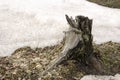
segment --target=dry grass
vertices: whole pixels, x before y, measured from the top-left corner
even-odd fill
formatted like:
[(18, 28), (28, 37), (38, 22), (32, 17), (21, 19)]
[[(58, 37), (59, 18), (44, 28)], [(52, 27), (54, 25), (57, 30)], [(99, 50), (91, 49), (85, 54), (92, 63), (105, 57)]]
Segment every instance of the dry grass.
[[(81, 63), (77, 62), (74, 60), (70, 60), (66, 61), (62, 64), (56, 67), (45, 75), (46, 76), (41, 77), (41, 72), (43, 72), (49, 64), (57, 58), (60, 54), (64, 45), (63, 43), (53, 46), (44, 48), (37, 48), (34, 50), (29, 47), (25, 47), (17, 49), (11, 56), (5, 57), (0, 58), (0, 80), (77, 80), (81, 78), (83, 76), (87, 74), (96, 74), (96, 73), (92, 67), (90, 68), (87, 66), (82, 65)], [(107, 42), (107, 43), (102, 44), (98, 45), (94, 44), (94, 48), (96, 56), (97, 56), (98, 53), (101, 57), (101, 61), (102, 60), (105, 72), (104, 74), (111, 74), (113, 75), (117, 73), (120, 73), (120, 43)]]
[(113, 8), (120, 8), (120, 0), (87, 0), (93, 2), (94, 2), (101, 5)]

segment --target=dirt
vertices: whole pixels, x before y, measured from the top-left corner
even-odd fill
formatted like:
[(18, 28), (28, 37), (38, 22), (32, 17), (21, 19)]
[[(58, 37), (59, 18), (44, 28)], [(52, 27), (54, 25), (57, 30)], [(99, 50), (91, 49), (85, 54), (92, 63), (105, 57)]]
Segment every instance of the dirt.
[(105, 6), (112, 8), (120, 8), (120, 0), (88, 0), (88, 1), (96, 3), (100, 5)]
[[(59, 44), (54, 46), (42, 48), (30, 49), (32, 48), (25, 46), (27, 47), (20, 48), (15, 51), (11, 56), (1, 57), (0, 60), (0, 80), (78, 80), (84, 76), (84, 75), (89, 74), (97, 74), (91, 66), (91, 68), (88, 66), (82, 64), (74, 60), (71, 60), (65, 61), (61, 64), (57, 66), (52, 70), (45, 75), (46, 76), (41, 76), (41, 74), (47, 67), (50, 64), (59, 56), (61, 51), (62, 51), (64, 44), (64, 42), (62, 42)], [(104, 74), (111, 75), (111, 74), (113, 75), (117, 73), (120, 73), (120, 43), (110, 42), (106, 42), (108, 43), (99, 44), (99, 45), (94, 44), (94, 51), (96, 55), (96, 56), (100, 58), (104, 68), (104, 73), (99, 74), (101, 75)]]

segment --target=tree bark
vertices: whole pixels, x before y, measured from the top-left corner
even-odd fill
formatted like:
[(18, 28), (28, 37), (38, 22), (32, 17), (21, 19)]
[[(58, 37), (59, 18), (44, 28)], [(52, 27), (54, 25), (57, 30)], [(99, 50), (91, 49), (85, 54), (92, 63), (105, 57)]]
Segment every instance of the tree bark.
[[(84, 63), (88, 63), (86, 62), (87, 60), (86, 59), (93, 54), (93, 45), (92, 44), (93, 38), (91, 33), (92, 29), (92, 20), (87, 17), (81, 16), (76, 16), (74, 21), (71, 17), (70, 19), (66, 14), (66, 18), (68, 22), (68, 23), (70, 26), (70, 27), (73, 31), (78, 37), (79, 41), (75, 47), (71, 49), (70, 53), (67, 55), (71, 56), (68, 58), (72, 58), (82, 61)], [(72, 41), (71, 42), (72, 44)], [(67, 42), (66, 43), (67, 45)]]
[(87, 17), (81, 16), (76, 16), (74, 20), (72, 17), (70, 19), (67, 14), (66, 16), (65, 14), (66, 18), (66, 19), (69, 25), (70, 26), (68, 31), (65, 31), (65, 43), (63, 51), (61, 52), (61, 56), (57, 59), (56, 60), (54, 63), (53, 62), (51, 66), (50, 64), (47, 69), (42, 73), (42, 75), (46, 74), (49, 70), (53, 69), (55, 65), (56, 66), (59, 65), (62, 61), (72, 59), (76, 60), (85, 65), (93, 64), (94, 69), (95, 68), (100, 68), (101, 70), (101, 65), (94, 56), (93, 53), (93, 44), (92, 46), (93, 37), (91, 31), (92, 33), (92, 20)]

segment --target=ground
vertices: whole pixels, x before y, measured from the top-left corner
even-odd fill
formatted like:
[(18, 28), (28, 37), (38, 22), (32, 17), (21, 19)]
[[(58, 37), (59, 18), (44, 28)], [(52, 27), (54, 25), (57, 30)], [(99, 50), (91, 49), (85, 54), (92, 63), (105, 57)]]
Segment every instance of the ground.
[(94, 2), (101, 5), (113, 8), (120, 8), (120, 0), (87, 0), (93, 2)]
[[(34, 49), (34, 50), (29, 47), (25, 47), (17, 49), (11, 56), (3, 57), (0, 58), (0, 76), (1, 80), (77, 80), (84, 76), (84, 75), (89, 74), (96, 74), (96, 71), (91, 67), (90, 69), (89, 67), (82, 64), (74, 60), (72, 60), (64, 61), (63, 63), (56, 67), (45, 75), (46, 76), (41, 76), (41, 74), (47, 67), (51, 63), (53, 63), (55, 59), (59, 56), (61, 51), (62, 51), (64, 44), (62, 41), (60, 44), (56, 45), (51, 47), (39, 48)], [(104, 71), (105, 72), (101, 74), (113, 75), (117, 73), (120, 73), (120, 43), (108, 42), (107, 43), (99, 44), (99, 45), (94, 44), (94, 47), (96, 56), (100, 57), (103, 64)]]

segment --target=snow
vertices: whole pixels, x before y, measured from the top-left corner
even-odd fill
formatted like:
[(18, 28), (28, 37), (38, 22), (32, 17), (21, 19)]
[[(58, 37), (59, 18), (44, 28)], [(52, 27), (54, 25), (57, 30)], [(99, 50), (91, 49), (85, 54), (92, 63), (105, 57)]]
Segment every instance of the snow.
[[(68, 26), (64, 15), (67, 14), (71, 16), (82, 15), (87, 16), (92, 19), (93, 19), (93, 28), (94, 42), (98, 44), (101, 43), (108, 41), (120, 42), (120, 37), (119, 39), (120, 33), (120, 9), (114, 9), (101, 6), (98, 5), (93, 3), (88, 2), (85, 0), (0, 0), (0, 56), (6, 56), (11, 54), (12, 53), (18, 48), (25, 46), (30, 46), (33, 48), (38, 47), (42, 47), (54, 45), (60, 42), (64, 36), (63, 31), (67, 30)], [(113, 80), (120, 80), (120, 75), (118, 74), (114, 76), (97, 76), (89, 75), (82, 78), (81, 80), (110, 80), (111, 77), (112, 79)]]
[(0, 0), (0, 48), (1, 48), (0, 52), (0, 56), (4, 56), (9, 55), (15, 50), (20, 47), (27, 46), (31, 46), (32, 48), (39, 47), (43, 47), (57, 44), (58, 43), (61, 41), (64, 35), (63, 32), (64, 31), (68, 29), (68, 26), (64, 15), (67, 14), (71, 16), (82, 15), (87, 16), (95, 21), (93, 23), (93, 28), (94, 42), (99, 43), (97, 44), (101, 43), (112, 40), (112, 41), (116, 42), (120, 42), (120, 37), (119, 39), (120, 33), (120, 10), (118, 9), (114, 9), (100, 6), (93, 3), (88, 2), (84, 0), (37, 0)]
[(102, 76), (94, 75), (89, 75), (85, 76), (80, 80), (120, 80), (120, 74), (116, 74), (115, 76), (106, 76), (108, 75), (104, 76), (106, 75)]

